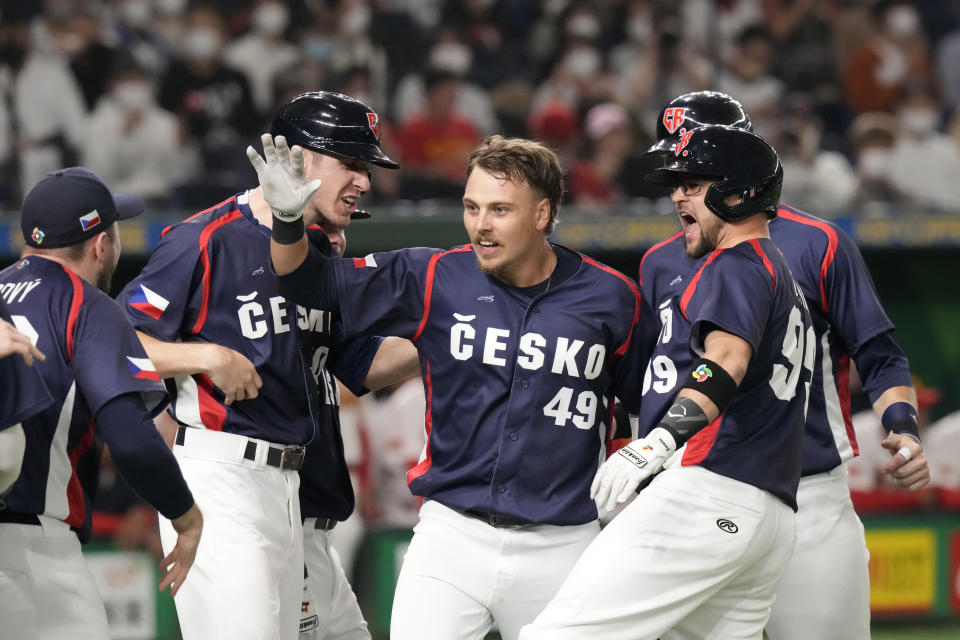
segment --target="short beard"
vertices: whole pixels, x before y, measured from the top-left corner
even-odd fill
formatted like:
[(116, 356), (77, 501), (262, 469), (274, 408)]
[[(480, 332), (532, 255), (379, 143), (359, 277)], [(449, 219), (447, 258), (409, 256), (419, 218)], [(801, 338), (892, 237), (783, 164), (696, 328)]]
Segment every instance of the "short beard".
[(717, 243), (717, 238), (715, 234), (706, 230), (701, 223), (700, 228), (700, 239), (698, 243), (692, 246), (686, 242), (686, 236), (683, 236), (686, 255), (690, 258), (696, 260), (701, 258), (716, 249)]
[(96, 287), (110, 296), (112, 284), (112, 277), (115, 270), (109, 269), (105, 269), (97, 276)]

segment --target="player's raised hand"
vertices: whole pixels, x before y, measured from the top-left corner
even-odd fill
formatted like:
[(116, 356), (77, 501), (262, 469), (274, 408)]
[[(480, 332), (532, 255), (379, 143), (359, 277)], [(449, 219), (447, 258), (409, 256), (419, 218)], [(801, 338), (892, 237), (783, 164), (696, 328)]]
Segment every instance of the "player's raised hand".
[(304, 170), (303, 149), (296, 144), (291, 151), (283, 135), (275, 137), (266, 133), (261, 136), (264, 154), (263, 158), (252, 146), (247, 146), (247, 156), (257, 173), (262, 193), (274, 216), (281, 220), (291, 222), (301, 217), (305, 206), (312, 196), (321, 187), (321, 181), (317, 179), (307, 182)]
[(45, 355), (33, 344), (28, 336), (20, 332), (15, 326), (0, 318), (0, 358), (6, 357), (13, 354), (20, 354), (27, 366), (32, 366), (35, 360), (41, 362), (45, 360)]
[(195, 502), (185, 514), (171, 521), (173, 527), (178, 534), (177, 541), (172, 551), (161, 562), (159, 566), (161, 571), (167, 571), (159, 581), (159, 590), (164, 592), (169, 586), (171, 596), (175, 596), (186, 577), (194, 562), (201, 537), (203, 525), (203, 518), (199, 508)]
[(236, 351), (225, 346), (208, 343), (209, 354), (204, 359), (205, 367), (203, 372), (209, 376), (211, 380), (226, 396), (224, 404), (229, 405), (235, 401), (256, 398), (262, 385), (262, 380), (253, 363), (243, 355)]
[(892, 456), (882, 469), (883, 472), (889, 475), (895, 484), (910, 491), (915, 491), (927, 485), (930, 481), (930, 474), (928, 462), (923, 453), (922, 445), (912, 436), (906, 434), (890, 432), (881, 444), (884, 448), (890, 451)]
[(618, 503), (623, 503), (632, 495), (643, 480), (659, 471), (665, 462), (676, 451), (676, 444), (672, 435), (665, 428), (657, 427), (644, 438), (631, 443), (622, 448), (604, 462), (597, 472), (591, 486), (590, 495), (597, 503), (598, 507), (611, 512)]

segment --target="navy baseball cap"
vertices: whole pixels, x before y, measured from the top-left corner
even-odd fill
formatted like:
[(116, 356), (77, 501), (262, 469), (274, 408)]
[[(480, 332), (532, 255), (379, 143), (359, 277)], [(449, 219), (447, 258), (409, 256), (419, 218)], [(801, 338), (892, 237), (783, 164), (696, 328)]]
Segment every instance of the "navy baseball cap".
[(69, 167), (49, 173), (36, 184), (25, 197), (21, 212), (21, 229), (25, 243), (33, 248), (59, 248), (79, 244), (105, 230), (116, 221), (133, 217), (143, 212), (144, 204), (140, 198), (129, 194), (113, 194), (101, 178), (85, 167)]

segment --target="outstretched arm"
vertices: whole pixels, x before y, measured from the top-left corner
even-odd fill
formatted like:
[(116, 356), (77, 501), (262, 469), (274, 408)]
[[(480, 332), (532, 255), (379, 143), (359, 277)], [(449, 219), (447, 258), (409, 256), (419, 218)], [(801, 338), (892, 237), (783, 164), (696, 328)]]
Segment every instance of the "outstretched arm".
[(264, 154), (262, 158), (252, 146), (247, 147), (247, 156), (257, 173), (262, 193), (273, 214), (271, 237), (271, 256), (275, 272), (280, 276), (289, 274), (303, 263), (309, 252), (309, 245), (304, 232), (303, 211), (306, 204), (321, 185), (320, 179), (307, 182), (305, 174), (302, 148), (296, 145), (291, 150), (283, 136), (278, 136), (274, 139), (270, 134), (263, 134), (261, 138)]

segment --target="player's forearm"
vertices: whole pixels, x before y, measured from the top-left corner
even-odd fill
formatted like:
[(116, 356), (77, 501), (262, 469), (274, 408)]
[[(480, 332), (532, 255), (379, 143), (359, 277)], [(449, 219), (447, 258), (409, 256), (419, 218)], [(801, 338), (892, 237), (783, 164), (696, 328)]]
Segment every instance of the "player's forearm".
[[(310, 308), (334, 311), (339, 310), (339, 301), (337, 285), (334, 270), (333, 259), (307, 247), (306, 255), (294, 270), (278, 277), (280, 293), (286, 298), (296, 303)], [(278, 246), (275, 242), (271, 246)]]
[[(309, 252), (309, 245), (306, 235), (301, 235), (300, 239), (291, 244), (282, 244), (275, 239), (271, 239), (271, 258), (275, 273), (279, 276), (290, 274), (303, 264), (306, 259)], [(276, 220), (273, 224), (277, 224)]]
[(364, 382), (364, 387), (374, 391), (395, 383), (419, 373), (419, 360), (417, 350), (409, 340), (396, 337), (387, 337), (383, 341), (372, 362)]
[(916, 394), (915, 389), (911, 386), (895, 386), (884, 391), (880, 396), (872, 405), (875, 412), (878, 417), (882, 416), (887, 409), (893, 404), (899, 402), (906, 402), (915, 408), (917, 404)]
[(161, 378), (168, 378), (209, 372), (212, 345), (204, 343), (186, 343), (161, 341), (138, 330), (137, 334), (143, 347)]

